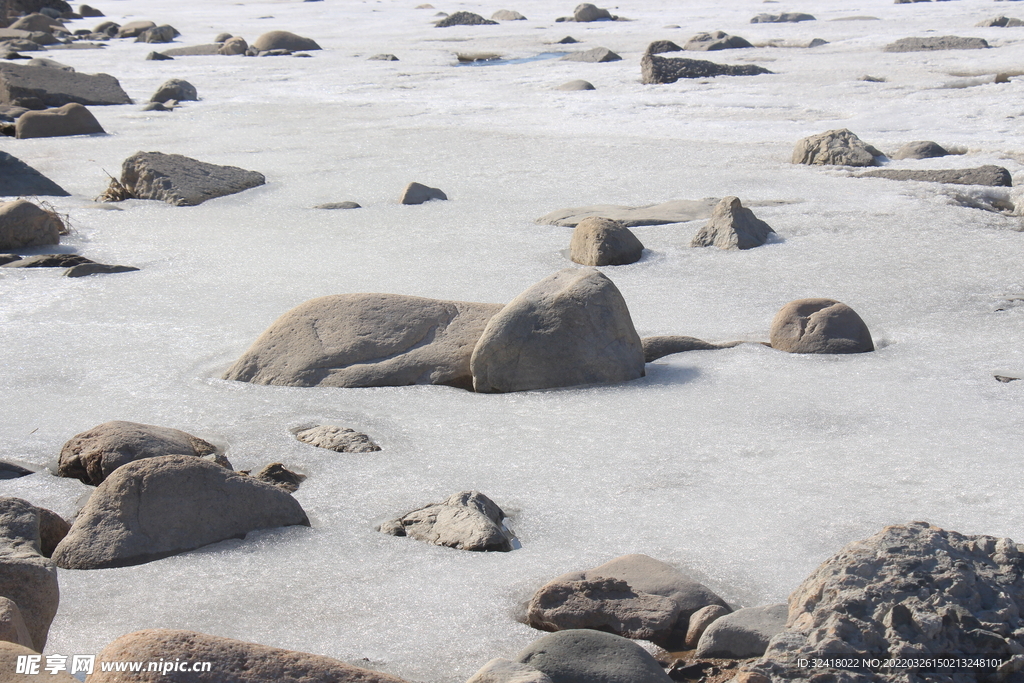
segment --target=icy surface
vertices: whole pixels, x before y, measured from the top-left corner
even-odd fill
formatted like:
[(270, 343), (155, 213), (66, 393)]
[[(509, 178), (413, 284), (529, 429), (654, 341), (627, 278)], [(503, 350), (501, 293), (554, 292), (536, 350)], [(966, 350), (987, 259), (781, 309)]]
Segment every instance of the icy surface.
[[(811, 12), (818, 20), (793, 24), (748, 24), (766, 6), (759, 0), (632, 1), (610, 8), (632, 22), (554, 23), (577, 3), (519, 0), (507, 6), (529, 19), (492, 26), (433, 28), (436, 10), (490, 14), (501, 7), (466, 1), (417, 11), (418, 0), (254, 0), (180, 4), (177, 0), (110, 0), (97, 6), (116, 22), (147, 19), (179, 29), (178, 45), (208, 43), (222, 30), (253, 40), (276, 28), (311, 37), (324, 48), (307, 58), (182, 57), (171, 61), (143, 61), (156, 45), (113, 40), (105, 49), (55, 51), (46, 55), (84, 72), (114, 74), (138, 104), (92, 109), (109, 136), (3, 141), (3, 147), (73, 193), (51, 203), (70, 216), (75, 231), (61, 246), (97, 261), (139, 266), (140, 272), (66, 280), (53, 270), (0, 270), (1, 457), (42, 468), (72, 435), (110, 419), (180, 428), (222, 445), (238, 470), (278, 461), (309, 476), (297, 493), (314, 526), (268, 531), (143, 566), (97, 571), (60, 571), (61, 602), (46, 652), (92, 654), (123, 633), (150, 627), (183, 628), (335, 657), (428, 683), (462, 682), (492, 657), (510, 657), (540, 634), (515, 620), (530, 594), (549, 578), (637, 551), (670, 562), (740, 607), (780, 602), (822, 561), (848, 542), (874, 534), (884, 525), (922, 519), (957, 531), (1024, 538), (1020, 508), (1024, 381), (1002, 384), (993, 375), (1024, 376), (1024, 307), (1005, 303), (1024, 294), (1024, 236), (1019, 218), (959, 206), (952, 195), (1009, 197), (1012, 191), (851, 178), (847, 170), (789, 164), (797, 139), (841, 127), (890, 154), (910, 140), (933, 140), (966, 155), (887, 164), (895, 169), (1002, 165), (1023, 182), (1024, 29), (973, 27), (998, 13), (1024, 17), (1024, 6), (983, 0), (895, 5), (892, 0), (792, 1), (777, 10)], [(622, 385), (481, 396), (450, 388), (321, 389), (256, 386), (216, 379), (279, 314), (312, 297), (346, 292), (382, 292), (501, 304), (563, 266), (571, 230), (532, 222), (554, 209), (603, 203), (633, 206), (728, 195), (783, 203), (754, 210), (779, 233), (771, 243), (742, 253), (687, 247), (702, 222), (634, 229), (649, 251), (638, 264), (603, 269), (622, 291), (641, 336), (678, 333), (712, 341), (767, 340), (770, 319), (785, 302), (803, 297), (833, 297), (853, 307), (871, 328), (878, 352), (838, 357), (787, 355), (756, 344), (666, 357), (648, 366), (648, 377)], [(190, 208), (136, 200), (105, 210), (91, 201), (137, 150), (176, 153), (262, 172), (268, 185)], [(504, 508), (523, 547), (510, 553), (467, 553), (376, 533), (373, 525), (459, 491), (480, 490)], [(829, 40), (814, 49), (769, 47), (695, 55), (722, 63), (764, 65), (776, 74), (641, 86), (639, 60), (647, 43), (717, 29), (755, 42)], [(0, 491), (73, 516), (88, 487), (42, 473), (0, 483)], [(353, 427), (381, 445), (380, 453), (334, 455), (294, 440), (290, 428), (319, 423)], [(457, 52), (493, 52), (512, 59), (603, 46), (624, 57), (607, 65), (545, 60), (454, 69)], [(986, 38), (993, 49), (899, 54), (881, 50), (899, 37), (953, 34)], [(168, 113), (141, 112), (141, 104), (171, 76), (192, 82), (202, 98)], [(403, 207), (397, 197), (412, 180), (443, 189), (451, 201)], [(556, 86), (582, 77), (598, 90), (561, 93)], [(314, 210), (316, 204), (348, 200), (365, 207), (349, 211)], [(398, 62), (366, 61), (382, 51), (397, 54)], [(582, 44), (551, 46), (568, 34)]]

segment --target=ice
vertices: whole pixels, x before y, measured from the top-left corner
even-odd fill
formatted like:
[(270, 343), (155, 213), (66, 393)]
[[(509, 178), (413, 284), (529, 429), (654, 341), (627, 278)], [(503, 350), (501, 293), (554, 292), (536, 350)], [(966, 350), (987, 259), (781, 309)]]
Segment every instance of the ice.
[[(326, 655), (429, 683), (462, 682), (492, 657), (510, 657), (540, 634), (515, 620), (532, 592), (551, 577), (637, 551), (673, 564), (741, 607), (780, 602), (831, 553), (890, 524), (921, 520), (959, 531), (1024, 539), (1020, 509), (1024, 382), (999, 383), (992, 375), (1024, 376), (1024, 307), (997, 307), (1024, 294), (1021, 218), (956, 205), (943, 185), (851, 178), (848, 170), (791, 165), (792, 146), (802, 137), (844, 126), (885, 152), (913, 140), (932, 140), (968, 153), (939, 159), (893, 162), (895, 167), (944, 168), (998, 164), (1022, 179), (1021, 77), (996, 85), (993, 75), (1020, 70), (1023, 29), (973, 27), (979, 21), (1017, 8), (984, 0), (896, 5), (889, 0), (765, 5), (757, 0), (623, 3), (611, 10), (633, 22), (554, 23), (576, 4), (515, 0), (528, 21), (437, 30), (415, 0), (217, 1), (112, 0), (98, 7), (113, 21), (148, 19), (177, 27), (181, 44), (206, 43), (223, 30), (253, 39), (279, 28), (316, 39), (324, 50), (302, 58), (189, 57), (144, 62), (155, 46), (115, 40), (102, 50), (67, 50), (46, 55), (86, 73), (113, 73), (138, 104), (92, 109), (109, 136), (5, 141), (3, 148), (64, 186), (73, 196), (49, 200), (75, 227), (63, 245), (97, 261), (139, 266), (140, 272), (69, 280), (52, 271), (0, 270), (1, 457), (43, 468), (70, 436), (108, 420), (130, 420), (182, 429), (223, 445), (238, 470), (278, 461), (309, 476), (296, 494), (314, 526), (266, 531), (137, 567), (60, 573), (61, 602), (46, 652), (92, 654), (123, 633), (151, 627), (182, 628)], [(500, 304), (564, 266), (570, 229), (533, 223), (554, 209), (603, 203), (635, 206), (726, 195), (782, 203), (753, 210), (779, 233), (776, 241), (743, 253), (688, 247), (701, 222), (635, 229), (649, 251), (638, 264), (603, 269), (623, 292), (640, 335), (683, 334), (713, 341), (765, 341), (773, 314), (792, 298), (831, 297), (854, 307), (874, 334), (876, 353), (841, 357), (787, 355), (756, 344), (666, 357), (648, 366), (647, 377), (627, 384), (495, 396), (424, 386), (353, 390), (253, 386), (217, 378), (278, 315), (313, 296), (376, 291)], [(91, 202), (136, 150), (175, 153), (263, 172), (268, 185), (189, 208), (137, 200), (107, 208)], [(505, 509), (523, 547), (508, 553), (466, 553), (376, 533), (374, 525), (464, 489), (479, 489)], [(826, 39), (828, 45), (672, 55), (765, 66), (777, 74), (641, 86), (638, 61), (648, 42), (719, 29), (752, 41)], [(534, 58), (565, 35), (619, 53), (623, 61), (597, 65), (547, 60), (456, 69), (456, 52), (495, 52), (507, 59)], [(0, 484), (1, 491), (72, 516), (89, 488), (40, 473)], [(384, 449), (377, 454), (334, 454), (296, 441), (291, 428), (329, 423), (365, 432)], [(951, 34), (986, 38), (994, 50), (883, 54), (882, 47), (901, 37)], [(201, 98), (170, 113), (142, 112), (141, 103), (172, 76), (193, 82)], [(396, 200), (412, 180), (443, 189), (451, 201), (404, 207)], [(817, 22), (749, 25), (751, 16), (775, 9), (815, 13)], [(467, 2), (436, 9), (489, 15), (501, 7)], [(580, 77), (595, 83), (595, 92), (559, 92), (555, 86)], [(315, 204), (347, 200), (365, 207), (348, 211), (313, 210)], [(399, 62), (366, 61), (382, 51), (397, 54)]]

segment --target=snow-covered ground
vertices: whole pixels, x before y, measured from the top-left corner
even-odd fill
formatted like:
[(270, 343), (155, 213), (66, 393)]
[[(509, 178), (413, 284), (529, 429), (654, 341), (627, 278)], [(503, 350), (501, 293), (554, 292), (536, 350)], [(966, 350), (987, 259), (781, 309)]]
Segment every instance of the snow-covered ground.
[[(109, 136), (3, 141), (3, 148), (64, 186), (73, 196), (50, 200), (74, 225), (62, 247), (98, 261), (139, 266), (139, 273), (66, 279), (53, 269), (0, 271), (0, 457), (42, 468), (77, 433), (115, 418), (177, 428), (224, 445), (238, 470), (278, 461), (309, 476), (296, 495), (314, 526), (268, 531), (132, 568), (60, 572), (61, 601), (46, 653), (91, 654), (124, 633), (151, 627), (183, 628), (358, 662), (417, 682), (460, 683), (491, 657), (512, 655), (540, 634), (515, 620), (525, 600), (548, 578), (636, 551), (672, 563), (740, 607), (781, 602), (825, 557), (888, 524), (922, 519), (953, 530), (1024, 539), (1021, 510), (1024, 381), (1002, 384), (993, 375), (1024, 376), (1024, 306), (997, 311), (1008, 297), (1024, 295), (1024, 236), (1019, 218), (963, 207), (950, 196), (982, 189), (850, 177), (848, 170), (790, 164), (798, 138), (843, 127), (887, 153), (912, 140), (933, 140), (967, 154), (888, 166), (934, 169), (998, 164), (1024, 182), (1024, 28), (974, 28), (976, 22), (1003, 13), (1024, 18), (1024, 5), (978, 0), (897, 5), (890, 0), (677, 2), (638, 0), (608, 7), (631, 22), (554, 23), (575, 5), (523, 0), (508, 5), (434, 2), (438, 9), (416, 9), (417, 0), (206, 0), (96, 0), (109, 19), (167, 22), (182, 32), (177, 44), (204, 44), (226, 31), (248, 39), (278, 28), (314, 38), (324, 49), (307, 58), (184, 57), (145, 62), (154, 45), (114, 40), (105, 49), (46, 53), (82, 72), (114, 74), (138, 105), (92, 108)], [(725, 195), (780, 204), (754, 210), (779, 233), (771, 244), (740, 253), (688, 247), (702, 221), (634, 230), (650, 251), (639, 264), (602, 269), (622, 290), (640, 335), (683, 334), (710, 340), (765, 340), (777, 308), (798, 297), (830, 297), (851, 305), (870, 326), (878, 351), (854, 356), (793, 356), (758, 345), (670, 356), (648, 365), (646, 378), (625, 384), (494, 396), (429, 386), (370, 389), (287, 388), (228, 382), (217, 378), (278, 315), (311, 297), (375, 291), (499, 304), (563, 267), (571, 230), (533, 222), (557, 208), (600, 203), (639, 205)], [(136, 150), (175, 153), (263, 172), (267, 185), (190, 209), (134, 199), (110, 210), (91, 201)], [(510, 553), (466, 553), (376, 533), (375, 524), (464, 489), (479, 489), (505, 509), (523, 547)], [(768, 67), (776, 74), (641, 85), (639, 59), (648, 42), (719, 29), (752, 41), (826, 39), (824, 47), (751, 49), (677, 55)], [(72, 517), (89, 487), (43, 473), (0, 483), (0, 490)], [(337, 455), (297, 442), (288, 429), (313, 422), (364, 430), (384, 448), (380, 453)], [(456, 66), (456, 52), (497, 52), (511, 59), (600, 45), (624, 57), (602, 65), (545, 59), (509, 65)], [(903, 36), (951, 35), (985, 37), (994, 49), (885, 54), (883, 46)], [(193, 82), (201, 98), (170, 113), (142, 112), (141, 104), (172, 76)], [(435, 12), (469, 10), (487, 17), (505, 7), (529, 18), (496, 26), (434, 28)], [(404, 207), (396, 200), (411, 180), (442, 188), (451, 201)], [(756, 13), (806, 11), (818, 19), (796, 24), (749, 24)], [(554, 88), (577, 77), (593, 82), (594, 92), (562, 92)], [(355, 200), (363, 209), (325, 212), (313, 205)], [(552, 47), (567, 34), (583, 43)], [(401, 61), (367, 61), (389, 51)]]

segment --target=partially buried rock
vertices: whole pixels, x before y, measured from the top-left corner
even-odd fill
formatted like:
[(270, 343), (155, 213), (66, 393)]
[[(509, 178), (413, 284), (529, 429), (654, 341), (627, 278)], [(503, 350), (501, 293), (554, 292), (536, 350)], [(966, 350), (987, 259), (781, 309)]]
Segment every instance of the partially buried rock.
[(797, 142), (792, 157), (792, 163), (798, 164), (821, 165), (869, 166), (876, 165), (876, 157), (882, 156), (881, 152), (874, 147), (865, 143), (857, 136), (847, 129), (838, 129), (807, 137)]
[(626, 381), (644, 376), (643, 349), (621, 294), (609, 279), (598, 270), (570, 268), (560, 271), (532, 286), (515, 298), (489, 321), (474, 350), (471, 363), (474, 389), (479, 392), (496, 393)]
[(662, 335), (642, 338), (645, 362), (649, 363), (668, 355), (697, 350), (714, 350), (734, 347), (743, 342), (711, 343), (694, 337), (678, 335)]
[(415, 205), (424, 203), (433, 200), (447, 200), (447, 196), (444, 192), (437, 188), (430, 187), (416, 182), (411, 182), (405, 189), (399, 200), (401, 204), (410, 205)]
[(590, 3), (583, 3), (576, 7), (573, 14), (573, 20), (577, 22), (588, 22), (613, 20), (614, 18), (607, 9), (600, 8)]
[(175, 28), (169, 25), (162, 25), (149, 28), (138, 35), (135, 42), (152, 43), (169, 43), (180, 34)]
[(261, 35), (251, 46), (259, 52), (263, 52), (275, 50), (301, 51), (314, 50), (322, 49), (314, 40), (299, 36), (291, 32), (280, 30), (275, 30)]
[(83, 264), (89, 264), (96, 263), (89, 259), (80, 255), (72, 254), (38, 254), (4, 264), (3, 268), (68, 268)]
[(250, 47), (243, 37), (239, 36), (234, 36), (224, 40), (218, 52), (219, 54), (231, 56), (236, 55), (244, 55)]
[(492, 15), (491, 19), (495, 21), (507, 21), (526, 20), (526, 17), (517, 11), (507, 10), (499, 10)]
[(742, 659), (762, 656), (768, 646), (770, 639), (785, 629), (789, 606), (783, 604), (741, 609), (727, 615), (722, 616), (711, 623), (701, 636), (695, 656), (699, 658), (723, 658)]
[(297, 491), (301, 483), (306, 477), (303, 475), (287, 469), (283, 463), (271, 463), (262, 468), (258, 473), (252, 476), (257, 479), (277, 486), (290, 493)]
[(393, 54), (389, 53), (380, 53), (367, 58), (370, 61), (399, 61), (399, 58)]
[(601, 63), (619, 61), (622, 59), (619, 55), (604, 47), (596, 47), (588, 50), (567, 54), (560, 59), (567, 61), (575, 61), (595, 63)]
[(612, 634), (589, 629), (573, 629), (549, 634), (533, 642), (516, 655), (515, 661), (539, 670), (555, 683), (668, 683), (672, 681), (652, 655), (632, 641)]
[(527, 665), (501, 658), (495, 658), (488, 662), (465, 683), (552, 683), (551, 679), (538, 670)]
[(105, 16), (101, 11), (86, 4), (79, 5), (78, 13), (84, 18), (93, 18)]
[(499, 506), (479, 491), (464, 491), (452, 495), (441, 503), (429, 505), (406, 514), (399, 518), (380, 525), (379, 531), (396, 536), (406, 536), (437, 545), (472, 551), (494, 551), (507, 552), (513, 549), (514, 534), (501, 522), (506, 516)]
[(663, 84), (672, 83), (684, 78), (705, 78), (725, 75), (736, 76), (748, 76), (773, 73), (758, 65), (721, 65), (709, 61), (679, 58), (664, 58), (649, 54), (645, 54), (641, 59), (641, 79), (644, 84)]
[(320, 425), (295, 432), (296, 439), (317, 447), (339, 452), (348, 453), (376, 452), (382, 449), (366, 435), (349, 428), (345, 428), (329, 425)]
[(265, 184), (264, 174), (235, 167), (211, 164), (180, 155), (155, 152), (138, 152), (123, 162), (121, 179), (117, 182), (134, 198), (164, 201), (177, 206), (194, 206), (214, 198), (236, 193)]
[(570, 244), (570, 260), (583, 265), (596, 266), (621, 265), (630, 264), (640, 260), (644, 247), (638, 238), (626, 227), (617, 221), (596, 217), (584, 219), (574, 228)]
[(167, 102), (168, 100), (185, 101), (198, 101), (197, 89), (190, 82), (180, 79), (170, 79), (161, 85), (150, 99), (150, 102)]
[(658, 40), (650, 43), (645, 51), (648, 54), (657, 54), (682, 51), (684, 49), (670, 40)]
[(770, 340), (772, 348), (792, 353), (839, 354), (871, 352), (874, 348), (869, 330), (858, 314), (847, 305), (831, 299), (819, 298), (810, 298), (790, 302), (781, 308), (771, 323)]
[(788, 12), (777, 14), (760, 14), (751, 19), (749, 23), (790, 23), (815, 20), (815, 16), (805, 13)]
[(114, 274), (139, 271), (139, 267), (112, 264), (90, 263), (73, 265), (65, 271), (62, 276), (72, 278), (84, 277), (99, 274)]
[(358, 203), (351, 201), (345, 201), (341, 202), (335, 202), (320, 204), (312, 207), (316, 209), (329, 210), (342, 210), (362, 208)]
[[(16, 249), (59, 244), (60, 236), (66, 232), (66, 226), (55, 213), (26, 200), (18, 200), (0, 204), (0, 249)], [(0, 174), (0, 182), (2, 182), (2, 174)]]
[(168, 455), (135, 461), (122, 466), (98, 486), (75, 520), (70, 531), (54, 552), (53, 561), (57, 566), (68, 569), (92, 569), (129, 566), (156, 560), (227, 539), (242, 538), (251, 531), (293, 525), (310, 525), (298, 501), (280, 488), (234, 472), (200, 458), (183, 455)]
[(884, 169), (860, 173), (856, 177), (874, 177), (895, 180), (931, 182), (964, 185), (979, 185), (999, 187), (1012, 187), (1012, 181), (1009, 171), (1002, 167), (990, 165), (968, 169), (932, 170)]
[(716, 198), (707, 198), (700, 200), (677, 200), (655, 205), (636, 207), (613, 205), (597, 205), (565, 208), (553, 211), (535, 220), (539, 224), (547, 224), (574, 227), (584, 218), (596, 216), (616, 220), (628, 227), (671, 224), (706, 218), (710, 218), (713, 210), (720, 200)]
[(121, 25), (116, 35), (119, 38), (133, 38), (137, 37), (147, 30), (156, 27), (155, 22), (147, 20), (137, 20)]
[(938, 144), (932, 141), (913, 141), (904, 145), (891, 156), (893, 160), (935, 158), (949, 155), (951, 153)]
[(145, 59), (151, 61), (164, 61), (173, 60), (172, 56), (153, 51), (148, 53)]
[[(0, 480), (14, 479), (33, 474), (33, 471), (19, 465), (10, 462), (0, 461)], [(1, 256), (9, 256), (7, 255), (0, 255)]]
[(738, 197), (730, 196), (722, 199), (713, 211), (710, 222), (700, 229), (692, 241), (691, 247), (703, 247), (714, 246), (720, 249), (735, 249), (744, 250), (763, 245), (774, 231), (768, 224), (756, 217), (750, 209), (744, 208)]
[(97, 134), (104, 134), (104, 130), (93, 114), (83, 105), (72, 102), (57, 108), (38, 111), (30, 111), (17, 118), (15, 129), (15, 137), (20, 139)]
[(0, 63), (0, 103), (34, 109), (63, 106), (70, 101), (85, 105), (106, 105), (129, 104), (131, 100), (114, 77), (106, 74), (90, 75), (49, 67), (20, 65), (9, 63)]
[(578, 79), (564, 83), (557, 87), (556, 90), (565, 91), (578, 91), (595, 90), (595, 86), (587, 81)]
[(716, 604), (712, 604), (699, 609), (690, 616), (684, 643), (684, 647), (688, 650), (697, 648), (700, 638), (710, 625), (717, 619), (730, 613), (729, 609)]
[(481, 25), (495, 25), (499, 22), (486, 19), (483, 17), (474, 13), (465, 11), (458, 11), (442, 19), (435, 24), (436, 27), (448, 27), (460, 25), (470, 26)]
[(1004, 16), (1000, 16), (985, 20), (984, 20), (975, 25), (978, 27), (1017, 27), (1024, 26), (1024, 20), (1016, 18), (1011, 18)]
[(204, 456), (217, 453), (217, 448), (204, 440), (177, 429), (125, 421), (110, 421), (74, 436), (64, 444), (59, 455), (57, 471), (58, 476), (76, 478), (89, 485), (97, 486), (121, 466), (137, 460), (173, 454)]
[(750, 42), (739, 36), (733, 36), (721, 31), (708, 32), (696, 34), (688, 40), (682, 49), (686, 50), (701, 51), (712, 51), (728, 49), (749, 48), (754, 47)]
[(934, 36), (930, 37), (913, 37), (900, 39), (884, 47), (883, 52), (903, 52), (926, 51), (961, 49), (981, 49), (991, 47), (984, 39), (954, 36)]

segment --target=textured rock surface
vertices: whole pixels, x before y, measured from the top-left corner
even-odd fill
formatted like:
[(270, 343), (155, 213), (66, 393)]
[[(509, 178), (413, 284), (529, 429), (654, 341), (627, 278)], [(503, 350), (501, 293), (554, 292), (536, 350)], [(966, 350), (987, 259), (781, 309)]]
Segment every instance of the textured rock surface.
[(50, 510), (36, 506), (39, 518), (40, 553), (45, 557), (50, 557), (58, 544), (67, 534), (70, 529), (70, 524), (60, 516)]
[(355, 453), (360, 452), (376, 452), (382, 449), (366, 435), (349, 428), (344, 428), (328, 425), (322, 425), (295, 432), (296, 439), (317, 447), (339, 452)]
[(884, 47), (883, 52), (902, 52), (925, 51), (959, 49), (979, 49), (991, 47), (984, 39), (954, 36), (933, 36), (929, 37), (910, 37), (900, 39)]
[(0, 597), (4, 597), (15, 603), (30, 640), (30, 647), (38, 652), (42, 652), (46, 642), (50, 625), (57, 611), (59, 599), (57, 573), (51, 562), (40, 553), (40, 510), (26, 501), (16, 498), (0, 498)]
[(626, 227), (617, 221), (596, 217), (584, 218), (574, 229), (570, 243), (570, 260), (583, 265), (594, 266), (623, 265), (633, 263), (640, 260), (644, 247), (638, 238)]
[(895, 180), (931, 182), (951, 184), (996, 186), (1007, 187), (1012, 186), (1012, 181), (1009, 171), (1002, 167), (990, 165), (968, 169), (934, 170), (881, 169), (858, 174), (858, 177), (874, 177)]
[(489, 319), (503, 307), (498, 304), (455, 302), (389, 294), (347, 294), (323, 297), (306, 302), (284, 314), (269, 327), (225, 374), (225, 379), (277, 385), (354, 387), (435, 384), (472, 388), (470, 357)]
[(695, 51), (713, 51), (727, 49), (752, 48), (752, 44), (742, 37), (730, 35), (722, 31), (716, 31), (712, 32), (704, 32), (696, 34), (687, 41), (683, 47), (684, 50)]
[(864, 142), (848, 129), (838, 129), (807, 137), (797, 142), (792, 158), (792, 163), (802, 164), (821, 165), (871, 166), (876, 164), (875, 157), (883, 155), (880, 151)]
[(617, 221), (627, 227), (670, 224), (710, 217), (714, 208), (720, 200), (716, 198), (707, 198), (699, 200), (677, 200), (655, 205), (636, 207), (616, 205), (597, 205), (559, 209), (551, 212), (535, 220), (539, 224), (547, 224), (574, 227), (582, 220), (589, 217), (601, 217)]
[(66, 227), (56, 215), (26, 200), (17, 200), (0, 204), (0, 249), (19, 249), (27, 247), (54, 245), (59, 243), (61, 234)]
[[(209, 680), (218, 683), (282, 683), (286, 681), (309, 683), (405, 683), (402, 679), (378, 672), (360, 668), (323, 656), (282, 649), (184, 630), (151, 629), (127, 634), (111, 642), (99, 653), (94, 673), (89, 677), (90, 683), (190, 683)], [(102, 672), (99, 662), (120, 661), (162, 661), (210, 662), (212, 675), (187, 672), (172, 672), (165, 675), (159, 672), (128, 673)]]
[(171, 428), (124, 421), (110, 421), (78, 434), (66, 442), (61, 450), (58, 461), (58, 476), (76, 478), (87, 484), (97, 486), (119, 467), (140, 459), (175, 454), (203, 456), (217, 452), (216, 446), (185, 432)]
[(405, 189), (399, 200), (401, 204), (410, 205), (415, 205), (424, 203), (431, 200), (447, 200), (447, 196), (444, 192), (437, 188), (430, 187), (416, 182), (411, 182)]
[(915, 141), (905, 144), (890, 157), (895, 160), (932, 158), (945, 156), (951, 153), (944, 148), (933, 141)]
[(488, 662), (465, 683), (552, 683), (550, 678), (538, 670), (527, 665), (496, 657)]
[(647, 84), (663, 84), (672, 83), (685, 78), (705, 78), (725, 75), (734, 76), (748, 76), (773, 73), (767, 69), (756, 65), (723, 65), (708, 61), (683, 58), (665, 58), (645, 53), (641, 59), (641, 82)]
[[(657, 40), (650, 43), (645, 50), (645, 53), (650, 54), (659, 54), (671, 52), (681, 51), (684, 49), (670, 40)], [(702, 35), (710, 35), (708, 34), (699, 34)]]
[(321, 48), (314, 40), (300, 36), (290, 32), (281, 30), (276, 30), (262, 34), (252, 43), (252, 47), (259, 52), (274, 50), (303, 51), (320, 50)]
[(78, 680), (65, 671), (59, 671), (55, 674), (51, 674), (45, 670), (46, 659), (42, 659), (40, 663), (39, 672), (35, 674), (16, 674), (19, 657), (38, 655), (39, 653), (30, 648), (11, 642), (0, 641), (0, 671), (4, 672), (4, 683), (38, 683), (43, 680), (49, 683), (79, 683)]
[(540, 670), (554, 683), (670, 683), (671, 680), (655, 659), (636, 643), (616, 635), (587, 629), (579, 629), (555, 632), (536, 640), (518, 653), (515, 661)]
[(141, 564), (231, 538), (242, 538), (253, 530), (293, 525), (308, 525), (308, 519), (297, 501), (279, 487), (237, 473), (197, 457), (182, 455), (169, 455), (140, 460), (123, 465), (98, 486), (75, 520), (70, 531), (53, 554), (54, 564), (65, 569), (94, 569)]
[(619, 61), (623, 58), (605, 47), (596, 47), (587, 50), (568, 54), (561, 58), (564, 61), (574, 61), (594, 63), (601, 63)]
[(168, 100), (185, 101), (198, 101), (198, 96), (197, 89), (190, 82), (180, 79), (170, 79), (161, 85), (150, 99), (150, 102), (167, 102)]
[(730, 196), (722, 199), (712, 213), (710, 222), (700, 229), (691, 242), (691, 247), (702, 247), (713, 246), (723, 249), (735, 249), (744, 250), (763, 245), (774, 231), (768, 224), (756, 217), (750, 209), (744, 208), (738, 197)]
[(473, 351), (471, 366), (474, 390), (481, 392), (510, 392), (598, 383), (621, 382), (645, 376), (642, 346), (620, 292), (608, 278), (595, 269), (563, 269), (527, 289), (491, 318)]
[(772, 348), (793, 353), (817, 353), (830, 354), (857, 353), (873, 351), (874, 347), (868, 328), (858, 314), (846, 304), (830, 299), (810, 298), (790, 302), (781, 308), (772, 321), (770, 331), (770, 340)]
[[(14, 643), (30, 649), (33, 645), (32, 638), (16, 603), (8, 598), (0, 596), (0, 641)], [(7, 681), (6, 674), (4, 680)]]
[(20, 139), (95, 134), (101, 134), (105, 131), (92, 113), (83, 105), (72, 102), (57, 108), (38, 111), (30, 111), (25, 113), (16, 120), (15, 131), (15, 137)]
[(50, 67), (20, 65), (4, 62), (0, 66), (0, 104), (38, 110), (50, 107), (59, 107), (71, 102), (87, 105), (106, 105), (129, 104), (131, 100), (114, 77), (106, 74), (89, 75)]
[(741, 609), (719, 618), (711, 623), (700, 638), (695, 656), (701, 658), (731, 658), (740, 659), (760, 656), (764, 654), (770, 639), (785, 628), (788, 612), (788, 605), (782, 604)]
[(28, 196), (69, 196), (68, 192), (33, 168), (8, 153), (0, 151), (0, 192), (9, 197)]
[(690, 616), (684, 642), (685, 649), (696, 649), (701, 637), (707, 628), (717, 619), (730, 613), (728, 608), (722, 607), (721, 605), (713, 604), (699, 609)]
[(514, 535), (501, 522), (506, 516), (499, 506), (482, 493), (475, 491), (463, 491), (450, 496), (443, 502), (426, 506), (408, 513), (396, 519), (380, 525), (379, 531), (396, 536), (406, 536), (437, 545), (472, 551), (511, 551)]
[(642, 338), (641, 342), (644, 352), (645, 362), (649, 363), (662, 357), (678, 353), (697, 350), (710, 350), (730, 348), (742, 343), (738, 341), (734, 342), (714, 343), (704, 341), (693, 337), (680, 335), (663, 335)]
[(264, 184), (266, 179), (262, 174), (236, 167), (211, 164), (180, 155), (155, 152), (138, 152), (123, 162), (120, 183), (131, 192), (135, 198), (163, 201), (178, 206), (194, 206), (214, 198), (233, 194)]
[(476, 25), (496, 25), (498, 21), (488, 20), (481, 16), (471, 12), (463, 11), (457, 11), (448, 16), (436, 23), (436, 27), (447, 27), (459, 25), (475, 26)]

